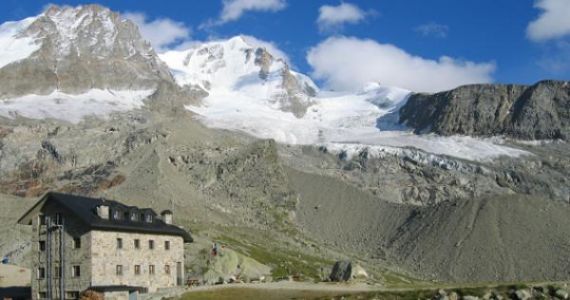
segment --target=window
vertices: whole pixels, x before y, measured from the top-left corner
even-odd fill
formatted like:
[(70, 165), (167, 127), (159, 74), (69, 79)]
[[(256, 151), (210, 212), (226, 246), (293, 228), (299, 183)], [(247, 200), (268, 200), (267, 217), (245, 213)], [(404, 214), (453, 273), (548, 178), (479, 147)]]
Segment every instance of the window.
[(138, 221), (138, 218), (136, 213), (134, 212), (132, 212), (131, 215), (131, 221)]
[(45, 269), (44, 267), (39, 267), (37, 270), (37, 279), (44, 279), (46, 274)]
[(117, 249), (122, 249), (123, 247), (123, 242), (122, 238), (117, 238)]
[(124, 212), (124, 220), (129, 220), (129, 213), (128, 212)]
[(136, 275), (140, 275), (141, 273), (141, 266), (139, 265), (135, 265), (134, 268), (134, 274)]
[(134, 241), (134, 245), (135, 249), (140, 249), (140, 241), (139, 239), (135, 239)]
[(147, 223), (151, 223), (153, 222), (153, 218), (152, 214), (146, 214), (145, 220)]
[(58, 225), (63, 225), (63, 217), (60, 213), (56, 213), (55, 218), (55, 224)]
[(39, 250), (40, 252), (44, 252), (46, 249), (46, 242), (44, 241), (39, 241)]
[(154, 240), (149, 240), (149, 249), (153, 250), (154, 248)]
[(79, 238), (74, 238), (73, 241), (73, 247), (74, 249), (78, 249), (81, 248), (81, 239)]
[(170, 241), (165, 241), (165, 250), (170, 250)]
[(61, 266), (55, 266), (54, 271), (55, 278), (61, 278), (62, 276), (62, 270)]
[(166, 274), (170, 274), (170, 266), (169, 265), (165, 265), (164, 269), (165, 267), (165, 272)]
[(38, 294), (38, 298), (41, 299), (47, 299), (47, 292), (39, 292)]
[(118, 220), (120, 220), (120, 211), (118, 210), (113, 210), (113, 214), (112, 215), (113, 219)]
[(76, 265), (74, 266), (72, 266), (72, 277), (78, 277), (82, 276), (80, 274), (80, 266)]
[(123, 266), (121, 265), (117, 265), (116, 268), (116, 275), (118, 276), (122, 276), (123, 274)]
[(155, 273), (155, 266), (153, 265), (149, 265), (149, 275), (154, 275)]
[(67, 293), (66, 291), (66, 295), (65, 299), (80, 299), (80, 293), (77, 291), (68, 291)]
[(39, 215), (39, 224), (42, 225), (47, 225), (47, 219), (45, 215)]

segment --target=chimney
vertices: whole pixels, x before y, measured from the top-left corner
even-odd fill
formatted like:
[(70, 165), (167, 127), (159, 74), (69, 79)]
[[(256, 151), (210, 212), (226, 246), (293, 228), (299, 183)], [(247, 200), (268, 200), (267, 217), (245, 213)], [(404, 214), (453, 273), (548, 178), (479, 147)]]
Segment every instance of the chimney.
[(101, 205), (97, 207), (97, 215), (101, 218), (107, 220), (109, 219), (109, 206), (105, 205)]
[(161, 214), (162, 220), (167, 224), (172, 224), (172, 221), (173, 215), (172, 211), (168, 210), (164, 210)]

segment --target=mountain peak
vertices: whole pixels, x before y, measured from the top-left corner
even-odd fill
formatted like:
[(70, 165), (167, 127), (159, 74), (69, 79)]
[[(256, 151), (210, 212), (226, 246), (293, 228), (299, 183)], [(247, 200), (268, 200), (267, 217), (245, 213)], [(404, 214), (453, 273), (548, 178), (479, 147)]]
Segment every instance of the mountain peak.
[[(93, 89), (137, 89), (152, 89), (162, 80), (172, 81), (168, 68), (161, 62), (149, 43), (143, 39), (136, 25), (132, 22), (122, 18), (119, 14), (99, 5), (86, 5), (74, 7), (52, 5), (40, 15), (17, 22), (11, 25), (12, 30), (6, 32), (5, 43), (0, 43), (0, 53), (11, 48), (13, 43), (26, 44), (28, 51), (1, 65), (0, 78), (4, 83), (0, 88), (0, 99), (29, 94), (49, 94), (56, 90), (69, 93), (80, 93)], [(24, 71), (29, 80), (22, 84), (19, 76)]]

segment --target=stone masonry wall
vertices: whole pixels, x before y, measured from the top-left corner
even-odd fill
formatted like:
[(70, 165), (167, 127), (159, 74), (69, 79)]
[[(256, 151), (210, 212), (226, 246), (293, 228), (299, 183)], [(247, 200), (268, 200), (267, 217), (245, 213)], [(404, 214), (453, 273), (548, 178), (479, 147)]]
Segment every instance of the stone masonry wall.
[[(105, 231), (91, 231), (92, 286), (123, 285), (148, 287), (148, 292), (153, 292), (160, 288), (172, 287), (177, 285), (177, 263), (181, 263), (182, 278), (184, 278), (184, 252), (183, 241), (182, 237), (162, 235)], [(122, 238), (123, 249), (117, 249), (117, 238)], [(135, 250), (134, 239), (140, 240), (140, 248)], [(122, 275), (117, 275), (117, 265), (122, 265)], [(135, 275), (135, 265), (140, 265), (140, 275)], [(149, 240), (154, 240), (154, 249), (149, 249)], [(165, 250), (165, 241), (170, 241), (170, 250)], [(166, 274), (165, 265), (170, 266), (170, 274)], [(154, 274), (150, 274), (150, 265), (154, 265)]]

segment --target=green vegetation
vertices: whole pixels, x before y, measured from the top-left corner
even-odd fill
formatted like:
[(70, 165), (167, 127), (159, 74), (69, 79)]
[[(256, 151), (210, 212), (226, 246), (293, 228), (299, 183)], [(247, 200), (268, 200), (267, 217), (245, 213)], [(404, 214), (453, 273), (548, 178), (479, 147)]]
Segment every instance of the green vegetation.
[[(207, 291), (192, 292), (184, 294), (180, 299), (183, 300), (195, 300), (199, 299), (204, 300), (212, 299), (229, 300), (255, 300), (259, 299), (276, 300), (302, 299), (307, 300), (330, 300), (334, 299), (353, 300), (370, 300), (374, 299), (403, 300), (432, 299), (439, 294), (439, 289), (433, 286), (430, 288), (426, 288), (398, 290), (392, 290), (369, 292), (349, 292), (318, 290), (272, 289), (267, 289), (251, 287), (244, 288), (234, 287), (230, 287)], [(492, 295), (494, 298), (507, 299), (514, 299), (514, 292), (518, 290), (529, 289), (529, 286), (522, 284), (505, 284), (507, 285), (495, 286), (449, 287), (444, 289), (445, 294), (450, 295), (456, 293), (459, 299), (465, 296), (473, 296), (481, 298)], [(556, 291), (558, 287), (551, 285), (541, 285), (531, 286), (540, 295), (554, 297)]]
[(221, 236), (217, 239), (233, 247), (233, 249), (250, 257), (261, 263), (271, 267), (272, 269), (272, 277), (275, 279), (287, 278), (289, 276), (294, 276), (300, 279), (307, 279), (319, 281), (324, 274), (321, 274), (321, 268), (328, 268), (335, 262), (323, 258), (305, 254), (298, 252), (279, 248), (265, 245), (261, 246), (254, 244), (244, 242), (236, 238), (225, 236)]

